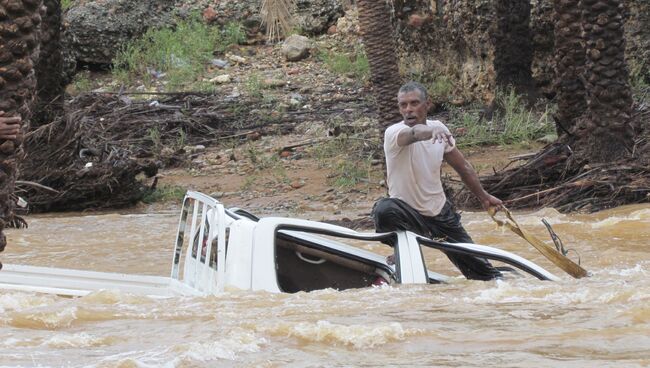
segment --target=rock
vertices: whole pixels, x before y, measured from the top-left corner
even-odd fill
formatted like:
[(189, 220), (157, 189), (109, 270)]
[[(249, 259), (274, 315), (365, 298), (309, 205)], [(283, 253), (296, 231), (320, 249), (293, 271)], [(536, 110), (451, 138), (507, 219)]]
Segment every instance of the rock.
[(209, 82), (214, 83), (221, 84), (230, 83), (231, 80), (230, 75), (226, 74), (222, 75), (220, 75), (209, 80)]
[(312, 35), (321, 34), (327, 31), (330, 25), (335, 24), (338, 19), (344, 14), (343, 8), (340, 0), (296, 0), (296, 22), (298, 27), (306, 34)]
[(285, 40), (280, 51), (287, 61), (298, 61), (304, 59), (309, 56), (310, 46), (311, 48), (311, 42), (307, 37), (299, 35), (292, 35)]
[(211, 62), (212, 65), (219, 68), (225, 68), (228, 66), (228, 62), (224, 60), (220, 59), (213, 59)]
[(64, 28), (62, 39), (63, 47), (69, 55), (65, 55), (67, 62), (79, 62), (97, 65), (106, 65), (111, 63), (117, 52), (128, 41), (136, 38), (144, 33), (148, 28), (169, 25), (173, 23), (171, 14), (175, 4), (175, 0), (106, 0), (102, 1), (80, 2), (66, 12), (63, 20)]
[(217, 19), (218, 15), (217, 13), (211, 5), (204, 10), (202, 14), (204, 22), (208, 24), (212, 23), (213, 22)]
[[(206, 9), (206, 2), (197, 1), (186, 3), (169, 0), (103, 0), (99, 1), (79, 1), (64, 14), (62, 35), (66, 73), (72, 74), (78, 63), (97, 65), (106, 65), (111, 63), (117, 52), (129, 41), (139, 37), (150, 27), (160, 27), (174, 25), (176, 15), (187, 17), (194, 12), (201, 14), (206, 22), (224, 25), (234, 21), (240, 23), (251, 33), (259, 33), (261, 29), (261, 21), (259, 13), (261, 0), (213, 1)], [(340, 0), (297, 0), (296, 25), (306, 34), (314, 35), (323, 33), (343, 15), (343, 11)]]
[(290, 95), (290, 99), (295, 100), (299, 102), (302, 102), (304, 99), (304, 97), (298, 93), (293, 93)]
[(247, 139), (253, 141), (259, 140), (261, 138), (261, 134), (259, 132), (255, 131), (248, 134), (247, 135)]
[(287, 84), (286, 81), (278, 79), (270, 78), (266, 78), (268, 79), (264, 79), (262, 83), (264, 87), (271, 88), (276, 88), (283, 87)]
[(429, 16), (425, 16), (417, 14), (413, 14), (409, 16), (407, 24), (412, 27), (419, 28), (423, 26), (426, 23), (431, 21), (431, 17)]
[(226, 56), (229, 60), (239, 64), (246, 64), (247, 62), (247, 60), (243, 57), (237, 55), (231, 54), (226, 55)]
[(285, 158), (287, 158), (291, 156), (291, 152), (286, 150), (285, 150), (280, 153), (280, 157)]
[(305, 182), (301, 180), (296, 180), (292, 182), (291, 182), (290, 186), (294, 189), (298, 189), (304, 186), (305, 184)]

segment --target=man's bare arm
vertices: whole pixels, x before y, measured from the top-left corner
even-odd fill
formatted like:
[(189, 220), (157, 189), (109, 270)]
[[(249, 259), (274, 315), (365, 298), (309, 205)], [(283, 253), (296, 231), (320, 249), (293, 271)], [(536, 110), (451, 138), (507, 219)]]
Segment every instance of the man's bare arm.
[(464, 157), (458, 149), (454, 147), (450, 152), (444, 154), (444, 158), (449, 164), (459, 175), (461, 179), (474, 195), (478, 198), (482, 205), (486, 210), (491, 207), (496, 207), (498, 208), (502, 206), (502, 201), (486, 192), (482, 186), (476, 172), (472, 166)]
[(398, 134), (397, 139), (397, 143), (401, 148), (416, 142), (435, 138), (435, 139), (453, 146), (453, 137), (448, 131), (441, 127), (432, 127), (422, 124), (417, 124), (412, 127), (406, 129), (402, 129)]

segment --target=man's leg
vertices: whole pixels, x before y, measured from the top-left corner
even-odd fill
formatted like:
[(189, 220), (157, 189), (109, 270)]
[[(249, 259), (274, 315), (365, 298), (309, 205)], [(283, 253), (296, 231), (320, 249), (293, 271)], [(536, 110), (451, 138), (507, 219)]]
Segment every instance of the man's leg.
[[(460, 222), (460, 216), (453, 208), (452, 203), (448, 201), (437, 216), (426, 218), (432, 220), (428, 222), (432, 237), (437, 238), (444, 238), (446, 242), (455, 243), (473, 243), (473, 241)], [(484, 280), (491, 280), (501, 276), (500, 271), (493, 267), (489, 261), (485, 258), (461, 254), (451, 253), (446, 253), (448, 257), (467, 279)]]
[[(423, 216), (403, 201), (398, 199), (390, 198), (382, 198), (373, 206), (372, 214), (375, 225), (375, 231), (379, 233), (400, 230), (410, 231), (426, 237), (430, 237), (430, 232)], [(386, 260), (389, 265), (395, 263), (394, 255), (389, 255)], [(390, 240), (385, 243), (392, 247), (395, 245)]]
[(429, 228), (423, 216), (403, 201), (395, 198), (382, 198), (373, 206), (372, 215), (374, 220), (376, 232), (386, 232), (398, 230), (407, 230), (427, 237), (431, 236)]

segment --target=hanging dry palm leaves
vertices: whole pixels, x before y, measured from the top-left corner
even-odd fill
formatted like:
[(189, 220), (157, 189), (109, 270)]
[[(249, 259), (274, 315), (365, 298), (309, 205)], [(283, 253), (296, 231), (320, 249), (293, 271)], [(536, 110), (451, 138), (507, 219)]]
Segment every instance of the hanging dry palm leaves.
[(295, 0), (263, 0), (261, 6), (260, 12), (262, 20), (262, 24), (266, 25), (267, 35), (268, 42), (275, 42), (280, 40), (287, 36), (292, 29), (294, 22), (293, 15), (295, 8)]

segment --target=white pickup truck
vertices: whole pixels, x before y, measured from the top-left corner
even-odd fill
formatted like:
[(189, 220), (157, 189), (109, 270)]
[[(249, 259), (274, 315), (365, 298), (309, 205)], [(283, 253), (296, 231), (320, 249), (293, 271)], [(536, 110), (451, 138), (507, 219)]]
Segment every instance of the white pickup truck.
[[(427, 270), (422, 251), (423, 246), (447, 252), (457, 252), (476, 255), (508, 264), (541, 280), (557, 280), (557, 277), (535, 264), (512, 253), (490, 247), (474, 244), (437, 242), (410, 232), (364, 233), (326, 223), (281, 217), (258, 218), (241, 209), (227, 209), (215, 199), (201, 193), (189, 191), (185, 196), (179, 222), (172, 260), (170, 277), (149, 276), (5, 264), (0, 273), (0, 289), (7, 289), (49, 293), (71, 296), (81, 296), (97, 290), (116, 289), (125, 292), (155, 296), (194, 295), (217, 294), (225, 289), (260, 290), (271, 292), (296, 292), (331, 288), (340, 290), (367, 287), (380, 284), (411, 284), (444, 283), (449, 277)], [(384, 256), (357, 247), (354, 243), (394, 244), (395, 264), (388, 264)]]

